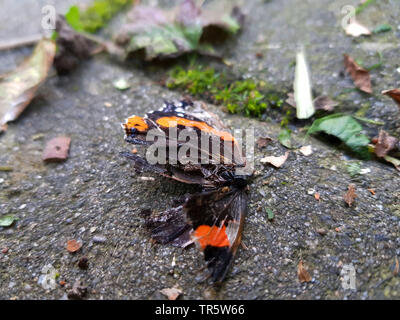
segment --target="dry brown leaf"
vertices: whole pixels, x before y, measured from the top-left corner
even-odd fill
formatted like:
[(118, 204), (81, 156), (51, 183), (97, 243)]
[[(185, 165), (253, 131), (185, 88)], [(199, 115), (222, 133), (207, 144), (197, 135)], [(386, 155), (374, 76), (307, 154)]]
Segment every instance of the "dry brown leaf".
[(346, 34), (355, 37), (359, 37), (363, 35), (371, 35), (371, 32), (368, 28), (356, 21), (354, 21), (348, 25), (345, 30)]
[(339, 105), (339, 103), (333, 100), (327, 96), (318, 96), (314, 101), (314, 105), (317, 110), (324, 110), (329, 112), (334, 110), (335, 107)]
[(286, 152), (285, 154), (279, 157), (276, 157), (272, 156), (266, 157), (260, 160), (262, 164), (263, 163), (268, 163), (276, 167), (276, 168), (280, 168), (286, 161), (289, 155), (289, 152)]
[(61, 136), (53, 139), (48, 142), (47, 143), (44, 151), (42, 157), (43, 161), (48, 162), (57, 162), (65, 160), (68, 158), (68, 154), (71, 140), (69, 137)]
[[(315, 109), (320, 110), (324, 110), (329, 112), (333, 111), (335, 107), (339, 105), (339, 103), (333, 100), (327, 96), (317, 96), (313, 101), (313, 102)], [(286, 103), (295, 108), (296, 108), (296, 104), (293, 93), (288, 93), (288, 96), (286, 100)]]
[(354, 184), (350, 184), (348, 187), (348, 190), (344, 197), (344, 201), (348, 204), (349, 207), (351, 207), (354, 201), (357, 196), (355, 192), (355, 186)]
[(266, 147), (267, 144), (272, 141), (272, 138), (268, 137), (260, 137), (256, 142), (257, 147), (260, 149)]
[(395, 263), (393, 271), (393, 275), (396, 276), (400, 273), (400, 270), (399, 261), (396, 255), (395, 259)]
[(354, 59), (349, 56), (350, 55), (345, 54), (344, 57), (344, 63), (346, 70), (350, 75), (356, 87), (360, 89), (362, 91), (367, 93), (372, 94), (372, 88), (370, 76), (369, 71), (366, 70), (357, 64)]
[(11, 121), (16, 120), (19, 116), (29, 104), (35, 96), (37, 90), (47, 77), (49, 69), (52, 65), (56, 50), (56, 46), (54, 42), (43, 38), (36, 46), (31, 56), (13, 71), (0, 77), (0, 132), (5, 131), (7, 123)]
[(389, 135), (386, 131), (382, 130), (380, 130), (378, 139), (374, 150), (376, 155), (381, 158), (385, 157), (389, 152), (396, 148), (399, 141), (398, 139)]
[(183, 291), (179, 288), (178, 287), (174, 287), (172, 288), (167, 288), (160, 290), (160, 293), (166, 296), (170, 300), (175, 300), (181, 295)]
[(397, 104), (400, 108), (400, 89), (393, 89), (391, 90), (387, 90), (382, 92), (382, 94), (386, 95), (392, 98)]
[(304, 146), (299, 149), (300, 152), (305, 156), (310, 156), (313, 152), (312, 150), (312, 146), (310, 145), (306, 146)]
[(306, 269), (304, 267), (303, 262), (304, 261), (300, 260), (298, 266), (298, 278), (301, 283), (306, 282), (310, 282), (312, 279), (310, 275)]
[(73, 239), (67, 241), (67, 247), (66, 247), (68, 252), (73, 253), (79, 251), (82, 246), (83, 245), (79, 242)]
[(75, 68), (84, 60), (89, 58), (98, 49), (99, 45), (90, 39), (89, 39), (83, 34), (76, 32), (66, 21), (64, 16), (58, 15), (56, 20), (57, 44), (57, 53), (54, 60), (54, 66), (58, 74), (65, 74)]

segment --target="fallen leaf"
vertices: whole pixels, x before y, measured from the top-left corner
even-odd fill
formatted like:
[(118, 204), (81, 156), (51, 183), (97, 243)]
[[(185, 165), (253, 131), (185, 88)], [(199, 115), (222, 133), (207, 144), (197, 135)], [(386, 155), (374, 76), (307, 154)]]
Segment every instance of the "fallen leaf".
[(308, 65), (306, 59), (304, 49), (303, 49), (297, 53), (296, 60), (295, 78), (294, 85), (294, 99), (296, 103), (297, 117), (299, 119), (308, 119), (315, 113), (315, 109), (312, 96), (312, 92), (311, 79)]
[(299, 149), (300, 152), (305, 156), (310, 156), (313, 152), (312, 150), (312, 146), (310, 145), (306, 146), (304, 146)]
[(298, 266), (298, 278), (301, 283), (306, 282), (310, 282), (312, 279), (310, 275), (306, 269), (304, 267), (303, 262), (304, 261), (300, 260)]
[(5, 215), (0, 217), (0, 227), (8, 227), (12, 225), (15, 221), (20, 220), (14, 215)]
[(9, 166), (1, 166), (0, 164), (0, 172), (9, 172), (13, 171), (13, 167)]
[(381, 33), (387, 32), (392, 30), (392, 26), (388, 24), (383, 24), (379, 25), (372, 30), (372, 33), (376, 34)]
[(400, 270), (399, 261), (397, 257), (397, 255), (395, 258), (395, 262), (393, 270), (393, 275), (395, 276), (399, 275)]
[(295, 93), (291, 92), (287, 94), (289, 95), (288, 96), (285, 102), (291, 106), (295, 108), (296, 108), (296, 103), (294, 98), (294, 94)]
[(79, 251), (82, 246), (83, 245), (79, 242), (73, 239), (67, 241), (67, 247), (66, 247), (68, 252), (73, 253)]
[(276, 167), (276, 168), (280, 168), (286, 161), (289, 155), (289, 152), (286, 152), (285, 154), (279, 157), (276, 157), (272, 156), (266, 157), (260, 160), (262, 164), (263, 163), (268, 163)]
[(270, 220), (270, 221), (274, 219), (274, 215), (273, 211), (269, 208), (266, 208), (267, 216), (268, 220)]
[(391, 151), (396, 148), (399, 141), (398, 139), (389, 135), (386, 131), (382, 130), (380, 130), (378, 139), (375, 145), (374, 151), (377, 156), (381, 158), (385, 156)]
[(261, 137), (257, 139), (256, 144), (259, 149), (261, 149), (265, 147), (266, 147), (267, 144), (272, 141), (272, 139), (268, 137)]
[(308, 131), (308, 134), (312, 134), (321, 131), (334, 136), (341, 140), (350, 148), (355, 152), (365, 157), (369, 155), (368, 149), (368, 145), (370, 140), (367, 136), (361, 133), (363, 129), (362, 127), (353, 117), (345, 115), (339, 114), (334, 114), (315, 120), (312, 125)]
[(400, 171), (400, 160), (396, 158), (392, 157), (388, 155), (387, 155), (383, 157), (384, 160), (394, 165), (396, 169)]
[(54, 65), (58, 74), (65, 74), (76, 68), (82, 61), (87, 59), (98, 49), (99, 45), (82, 34), (77, 32), (68, 25), (64, 17), (58, 14), (56, 21), (56, 28), (57, 36), (56, 40), (57, 44), (57, 53), (54, 60)]
[(400, 108), (400, 89), (393, 89), (391, 90), (387, 90), (382, 92), (382, 94), (386, 95), (392, 98), (397, 104)]
[(166, 296), (170, 300), (175, 300), (181, 295), (183, 291), (179, 288), (178, 287), (174, 287), (172, 288), (167, 288), (160, 290), (160, 293)]
[(282, 129), (279, 134), (278, 139), (278, 140), (281, 144), (287, 148), (292, 148), (291, 139), (291, 131), (288, 129)]
[(370, 75), (368, 71), (357, 64), (354, 59), (349, 56), (350, 55), (345, 54), (344, 57), (344, 63), (346, 70), (350, 75), (356, 87), (360, 89), (362, 91), (371, 94), (373, 93), (372, 88)]
[(351, 207), (354, 201), (357, 196), (355, 192), (355, 186), (354, 184), (350, 184), (348, 187), (348, 190), (344, 197), (344, 201), (348, 204), (349, 207)]
[(354, 21), (349, 24), (348, 25), (345, 30), (346, 34), (355, 37), (359, 37), (363, 35), (371, 35), (371, 31), (368, 28), (356, 21)]
[(43, 161), (48, 162), (56, 162), (65, 160), (68, 158), (68, 154), (71, 140), (69, 137), (61, 136), (53, 139), (47, 142), (45, 149), (44, 149), (42, 157)]
[(373, 195), (377, 194), (376, 193), (375, 189), (369, 188), (371, 189), (366, 189)]
[[(339, 105), (339, 103), (333, 100), (327, 96), (318, 96), (318, 97), (314, 99), (313, 103), (316, 110), (322, 110), (330, 112), (334, 110), (335, 107)], [(286, 101), (289, 105), (295, 108), (296, 108), (296, 104), (293, 93), (288, 93), (288, 97)]]
[(36, 46), (31, 56), (13, 71), (0, 77), (0, 132), (6, 130), (6, 124), (11, 121), (16, 120), (18, 117), (30, 103), (35, 96), (38, 88), (46, 79), (54, 58), (56, 51), (56, 47), (54, 42), (50, 40), (42, 39)]
[(200, 8), (196, 5), (195, 0), (184, 0), (178, 7), (171, 9), (164, 9), (140, 5), (134, 6), (128, 15), (128, 21), (118, 32), (115, 37), (116, 43), (124, 47), (127, 53), (143, 51), (145, 60), (151, 60), (157, 58), (173, 58), (188, 52), (195, 51), (202, 53), (212, 53), (213, 51), (209, 44), (204, 43), (205, 39), (210, 41), (216, 37), (221, 41), (221, 33), (235, 34), (240, 28), (243, 19), (239, 9), (227, 1), (217, 1), (207, 4)]
[(315, 109), (320, 110), (328, 111), (329, 112), (333, 111), (335, 107), (339, 105), (339, 103), (333, 100), (327, 96), (318, 96), (314, 101), (314, 103)]

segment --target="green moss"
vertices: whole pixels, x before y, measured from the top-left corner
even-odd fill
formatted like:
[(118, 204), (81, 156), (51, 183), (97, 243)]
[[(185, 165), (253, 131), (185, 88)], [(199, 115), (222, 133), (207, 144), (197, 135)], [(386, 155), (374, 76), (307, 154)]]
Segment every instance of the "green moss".
[(132, 3), (132, 0), (95, 0), (92, 5), (85, 10), (81, 12), (77, 6), (72, 6), (68, 12), (65, 16), (67, 21), (75, 30), (79, 31), (83, 31), (93, 33), (97, 31), (108, 23), (114, 15), (120, 11), (126, 6)]
[(187, 71), (180, 67), (176, 67), (170, 74), (170, 78), (167, 82), (167, 88), (176, 88), (183, 87), (192, 94), (196, 95), (205, 93), (206, 91), (210, 91), (217, 85), (220, 80), (220, 75), (215, 73), (214, 69), (210, 68), (205, 69), (199, 68), (195, 68), (187, 70)]
[(361, 166), (359, 162), (351, 162), (347, 164), (347, 171), (352, 178), (353, 178), (360, 174), (361, 170)]
[(281, 107), (283, 103), (283, 99), (276, 92), (263, 92), (268, 86), (263, 82), (259, 82), (249, 79), (229, 82), (224, 74), (217, 74), (213, 68), (192, 67), (186, 70), (178, 66), (170, 72), (170, 76), (166, 84), (168, 88), (179, 88), (184, 90), (195, 96), (206, 95), (216, 103), (225, 105), (230, 113), (243, 113), (247, 116), (257, 117), (261, 117), (269, 107)]

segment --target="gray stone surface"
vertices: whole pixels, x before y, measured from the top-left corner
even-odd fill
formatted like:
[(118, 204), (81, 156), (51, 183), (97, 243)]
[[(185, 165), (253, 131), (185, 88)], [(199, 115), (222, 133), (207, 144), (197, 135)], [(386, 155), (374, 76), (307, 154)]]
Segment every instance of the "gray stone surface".
[[(333, 145), (311, 138), (304, 140), (303, 123), (293, 127), (298, 145), (312, 144), (314, 153), (308, 158), (295, 151), (290, 153), (287, 163), (280, 169), (262, 165), (259, 160), (267, 155), (281, 155), (286, 150), (275, 141), (263, 150), (256, 150), (256, 174), (250, 186), (251, 200), (243, 236), (246, 249), (240, 248), (232, 269), (222, 287), (194, 281), (204, 263), (196, 247), (180, 249), (152, 244), (138, 213), (143, 208), (162, 210), (168, 207), (174, 198), (194, 189), (157, 177), (152, 181), (142, 181), (118, 152), (132, 148), (124, 142), (120, 124), (128, 115), (144, 113), (159, 107), (163, 99), (178, 99), (182, 96), (159, 85), (157, 79), (166, 73), (164, 69), (117, 63), (102, 54), (85, 62), (71, 75), (62, 77), (52, 76), (40, 90), (38, 96), (18, 120), (9, 125), (8, 131), (0, 137), (0, 165), (13, 166), (13, 172), (0, 172), (0, 215), (15, 214), (20, 220), (9, 228), (0, 228), (0, 249), (9, 248), (7, 253), (0, 253), (0, 299), (61, 299), (76, 280), (81, 278), (89, 287), (88, 299), (163, 299), (158, 290), (176, 285), (183, 289), (182, 299), (353, 299), (400, 298), (400, 278), (391, 276), (395, 258), (400, 255), (400, 174), (389, 165), (375, 161), (360, 161), (362, 169), (370, 169), (369, 173), (351, 179), (346, 169), (348, 164), (358, 161)], [(315, 92), (327, 94), (341, 102), (340, 111), (353, 112), (368, 103), (367, 117), (386, 122), (385, 128), (398, 135), (399, 111), (394, 102), (378, 94), (382, 90), (398, 86), (400, 75), (396, 70), (399, 66), (400, 25), (398, 19), (399, 1), (381, 1), (364, 11), (359, 19), (371, 28), (382, 23), (390, 23), (394, 30), (388, 33), (355, 40), (345, 36), (340, 26), (342, 1), (316, 0), (299, 1), (289, 0), (253, 1), (242, 2), (247, 15), (245, 28), (238, 38), (222, 47), (235, 75), (266, 81), (281, 90), (291, 88), (294, 70), (291, 65), (298, 43), (305, 43), (312, 72)], [(384, 66), (372, 72), (375, 95), (369, 96), (345, 88), (354, 88), (348, 77), (341, 76), (343, 53), (348, 53), (371, 65), (377, 62), (376, 48), (384, 48)], [(37, 1), (3, 1), (0, 17), (10, 23), (0, 30), (0, 36), (10, 38), (37, 32), (32, 25), (21, 26), (20, 21), (30, 20)], [(258, 136), (278, 137), (279, 125), (270, 121), (265, 122), (224, 113), (220, 107), (210, 106), (231, 128), (254, 127)], [(60, 164), (44, 164), (40, 158), (46, 142), (59, 134), (72, 137), (69, 160)], [(47, 291), (37, 284), (43, 267), (52, 264), (66, 284)], [(25, 48), (0, 53), (0, 72), (10, 70), (32, 50)], [(356, 268), (357, 290), (343, 290), (340, 273), (346, 263)], [(349, 183), (355, 183), (358, 196), (352, 209), (346, 206), (342, 198)], [(309, 284), (300, 284), (297, 277), (298, 260), (303, 260), (313, 279)], [(112, 81), (125, 76), (133, 86), (123, 93), (113, 88)], [(82, 250), (72, 255), (65, 249), (68, 238), (82, 241)], [(89, 269), (81, 270), (77, 264), (82, 256), (88, 257)], [(271, 208), (276, 215), (272, 222), (267, 220), (266, 208)], [(369, 134), (377, 134), (377, 126), (364, 124)], [(7, 11), (18, 12), (19, 20), (7, 19)], [(65, 10), (72, 1), (57, 1), (56, 5)], [(313, 191), (321, 194), (320, 202), (314, 200)], [(324, 227), (328, 234), (322, 236), (316, 230)], [(263, 59), (255, 58), (256, 52), (263, 52)], [(374, 197), (368, 187), (377, 190)]]

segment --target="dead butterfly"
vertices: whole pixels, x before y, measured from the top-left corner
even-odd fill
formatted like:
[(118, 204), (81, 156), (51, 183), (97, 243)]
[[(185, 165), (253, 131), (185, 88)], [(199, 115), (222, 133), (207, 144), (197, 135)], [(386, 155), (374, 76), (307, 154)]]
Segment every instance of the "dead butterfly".
[[(121, 154), (133, 161), (135, 169), (140, 172), (153, 172), (184, 183), (200, 185), (203, 191), (186, 197), (178, 206), (157, 214), (146, 213), (146, 224), (151, 230), (152, 237), (156, 242), (183, 247), (195, 242), (204, 253), (209, 274), (214, 282), (219, 282), (224, 279), (241, 241), (241, 235), (247, 210), (247, 176), (236, 174), (236, 168), (245, 166), (245, 160), (236, 140), (225, 127), (215, 114), (208, 112), (204, 104), (184, 100), (174, 104), (166, 101), (161, 109), (147, 113), (144, 117), (134, 116), (129, 117), (122, 126), (125, 131), (125, 140), (130, 143), (148, 146), (148, 150), (158, 144), (156, 158), (162, 154), (166, 155), (164, 162), (151, 160), (125, 151)], [(176, 154), (181, 154), (187, 157), (177, 159)]]

